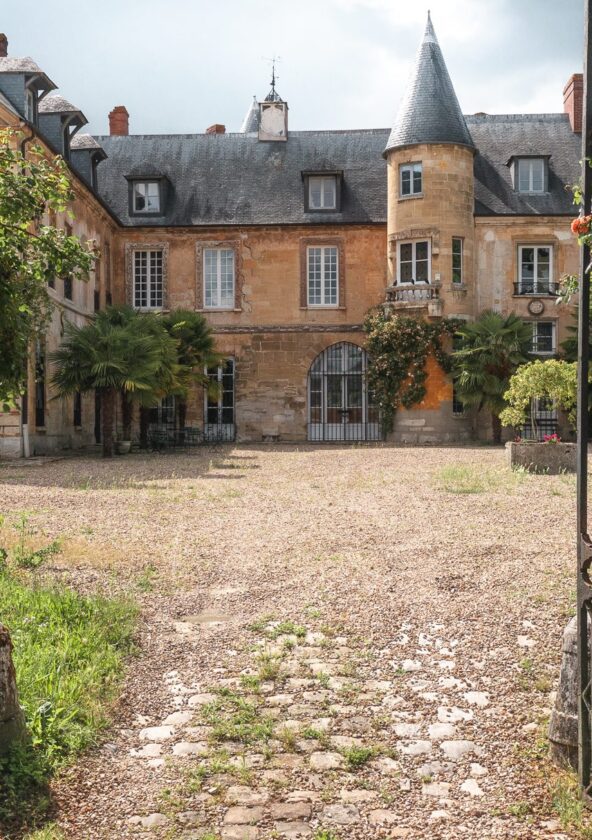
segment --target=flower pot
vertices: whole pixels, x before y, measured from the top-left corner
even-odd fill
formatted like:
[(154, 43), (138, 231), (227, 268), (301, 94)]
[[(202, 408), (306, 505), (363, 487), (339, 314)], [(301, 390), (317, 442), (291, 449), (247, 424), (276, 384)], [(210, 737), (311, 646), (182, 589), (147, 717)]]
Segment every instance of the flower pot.
[(129, 454), (131, 450), (131, 440), (127, 440), (123, 441), (117, 441), (116, 445), (117, 453), (121, 455)]
[(508, 460), (511, 467), (522, 467), (531, 472), (536, 473), (550, 474), (575, 473), (577, 465), (577, 448), (575, 443), (547, 443), (535, 441), (506, 442), (506, 450), (508, 454)]

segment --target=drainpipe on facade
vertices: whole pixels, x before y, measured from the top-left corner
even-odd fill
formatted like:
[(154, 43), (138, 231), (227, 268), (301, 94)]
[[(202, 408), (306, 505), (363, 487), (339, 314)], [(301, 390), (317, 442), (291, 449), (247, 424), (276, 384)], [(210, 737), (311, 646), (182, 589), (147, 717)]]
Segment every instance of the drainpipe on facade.
[[(26, 388), (25, 394), (21, 397), (20, 412), (20, 429), (22, 457), (26, 458), (30, 458), (30, 440), (29, 435), (28, 412), (29, 387)], [(20, 128), (29, 130), (29, 135), (24, 137), (20, 145), (21, 153), (24, 157), (26, 153), (26, 146), (35, 136), (35, 132), (29, 124), (21, 121)], [(29, 377), (29, 369), (27, 366), (27, 386)]]

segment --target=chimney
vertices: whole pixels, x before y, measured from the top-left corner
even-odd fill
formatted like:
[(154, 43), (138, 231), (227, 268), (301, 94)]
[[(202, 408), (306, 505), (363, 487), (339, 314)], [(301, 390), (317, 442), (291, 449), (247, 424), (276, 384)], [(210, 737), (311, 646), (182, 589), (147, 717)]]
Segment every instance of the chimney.
[(225, 125), (219, 124), (214, 124), (206, 128), (205, 134), (225, 134)]
[(572, 130), (577, 133), (581, 133), (582, 129), (583, 95), (583, 76), (580, 72), (571, 76), (566, 85), (563, 92), (564, 100), (564, 112), (568, 114)]
[(127, 136), (129, 133), (129, 114), (125, 106), (118, 105), (114, 107), (112, 111), (109, 114), (109, 125), (110, 135)]
[(7, 57), (8, 53), (8, 41), (7, 37), (4, 33), (0, 33), (0, 57)]

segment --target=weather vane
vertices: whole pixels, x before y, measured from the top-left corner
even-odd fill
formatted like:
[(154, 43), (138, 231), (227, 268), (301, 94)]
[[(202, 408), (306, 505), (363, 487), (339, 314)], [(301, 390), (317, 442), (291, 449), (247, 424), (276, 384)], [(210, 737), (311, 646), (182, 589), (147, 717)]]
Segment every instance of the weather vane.
[(281, 61), (281, 56), (274, 55), (272, 58), (264, 57), (264, 60), (271, 63), (272, 68), (271, 85), (271, 89), (266, 99), (275, 101), (280, 98), (276, 90), (276, 83), (280, 76), (276, 74), (276, 64)]

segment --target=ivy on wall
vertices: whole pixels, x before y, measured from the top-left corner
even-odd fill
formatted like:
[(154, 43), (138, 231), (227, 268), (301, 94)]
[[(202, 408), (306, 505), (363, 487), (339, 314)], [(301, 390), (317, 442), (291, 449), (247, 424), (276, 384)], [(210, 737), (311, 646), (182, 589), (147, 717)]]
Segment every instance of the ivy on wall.
[(366, 317), (364, 327), (367, 337), (366, 347), (369, 355), (368, 383), (376, 402), (380, 407), (385, 431), (392, 430), (397, 409), (401, 406), (408, 408), (421, 402), (425, 398), (427, 374), (426, 365), (429, 354), (433, 355), (442, 369), (448, 374), (452, 368), (452, 356), (443, 348), (443, 341), (454, 334), (460, 323), (457, 319), (440, 319), (435, 322), (429, 322), (412, 317), (397, 315), (379, 308), (369, 312)]

